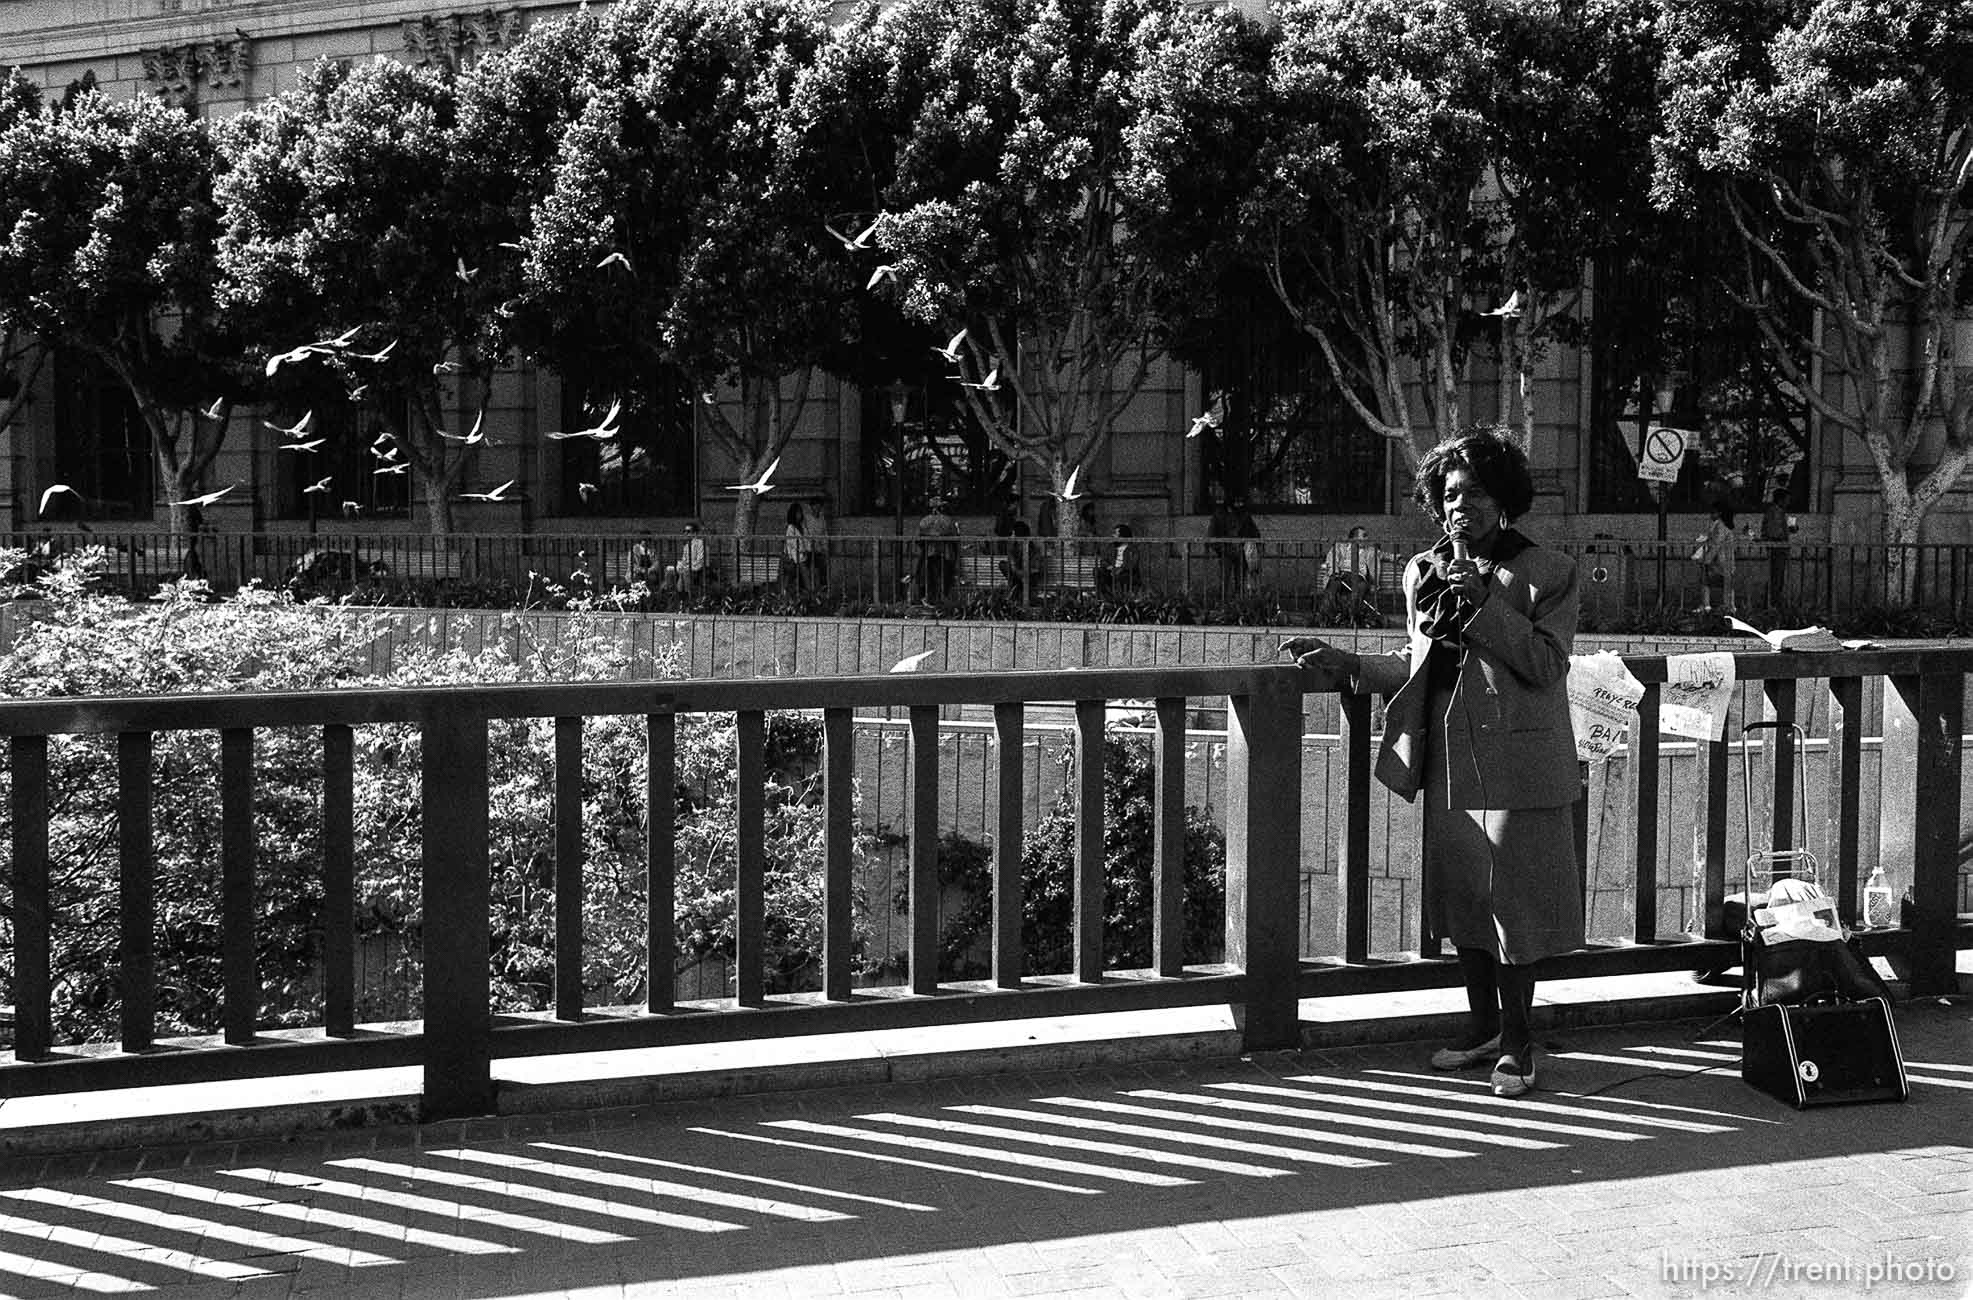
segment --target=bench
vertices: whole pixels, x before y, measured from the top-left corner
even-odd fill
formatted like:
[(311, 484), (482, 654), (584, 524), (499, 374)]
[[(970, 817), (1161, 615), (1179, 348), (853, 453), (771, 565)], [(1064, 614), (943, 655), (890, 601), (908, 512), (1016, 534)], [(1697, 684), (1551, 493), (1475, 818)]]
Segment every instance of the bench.
[(777, 554), (742, 553), (734, 557), (734, 582), (736, 586), (745, 587), (775, 586), (779, 584), (781, 556)]
[(1064, 591), (1087, 592), (1096, 590), (1096, 574), (1100, 564), (1099, 556), (1083, 554), (1069, 554), (1051, 558), (1043, 586)]
[[(1096, 574), (1101, 562), (1098, 556), (1073, 552), (1064, 554), (1061, 547), (1045, 547), (1038, 543), (1042, 551), (1040, 591), (1089, 592), (1096, 590)], [(961, 555), (958, 560), (957, 585), (962, 588), (990, 589), (1007, 587), (1007, 580), (999, 565), (1010, 555), (995, 553), (970, 553)]]
[(400, 550), (392, 549), (372, 553), (362, 558), (370, 566), (382, 565), (390, 577), (402, 580), (432, 582), (454, 580), (461, 576), (463, 569), (461, 556), (447, 547), (421, 547)]

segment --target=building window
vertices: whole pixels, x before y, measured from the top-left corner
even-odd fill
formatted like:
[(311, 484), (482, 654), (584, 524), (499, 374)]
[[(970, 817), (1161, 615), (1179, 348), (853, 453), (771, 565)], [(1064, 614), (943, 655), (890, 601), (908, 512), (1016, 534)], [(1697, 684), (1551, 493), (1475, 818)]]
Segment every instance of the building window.
[[(660, 367), (636, 401), (626, 401), (617, 421), (618, 433), (611, 439), (573, 438), (549, 443), (559, 451), (558, 513), (571, 516), (692, 516), (696, 511), (694, 396), (681, 376), (669, 367)], [(572, 430), (595, 426), (614, 398), (593, 388), (580, 374), (564, 376), (559, 429)]]
[(1324, 360), (1305, 344), (1276, 336), (1272, 346), (1262, 346), (1232, 365), (1218, 367), (1202, 375), (1206, 391), (1219, 399), (1220, 425), (1202, 433), (1204, 497), (1193, 505), (1200, 512), (1210, 511), (1217, 499), (1247, 500), (1251, 506), (1275, 512), (1299, 510), (1321, 513), (1385, 512), (1390, 442), (1367, 427), (1337, 389)]
[[(311, 408), (315, 417), (304, 440), (324, 439), (321, 447), (305, 452), (276, 452), (275, 486), (277, 516), (288, 519), (401, 519), (409, 517), (416, 487), (411, 469), (391, 470), (391, 466), (407, 464), (400, 447), (394, 459), (384, 453), (397, 442), (386, 431), (404, 428), (408, 412), (400, 402), (393, 409), (368, 397), (353, 403), (339, 397), (319, 402)], [(277, 424), (293, 425), (305, 412), (283, 405), (260, 417)]]
[(1793, 479), (1807, 449), (1807, 406), (1767, 358), (1755, 326), (1716, 283), (1679, 278), (1662, 270), (1610, 261), (1597, 266), (1595, 312), (1591, 327), (1592, 375), (1588, 510), (1610, 512), (1655, 511), (1660, 500), (1637, 474), (1636, 452), (1647, 402), (1650, 423), (1695, 432), (1678, 478), (1664, 493), (1664, 505), (1673, 511), (1698, 512), (1725, 498), (1742, 510), (1759, 505), (1772, 484)]
[(926, 513), (934, 495), (945, 498), (952, 513), (989, 515), (1013, 495), (1012, 464), (1006, 455), (993, 447), (966, 406), (958, 384), (941, 372), (932, 372), (915, 382), (861, 390), (862, 495), (868, 513), (914, 519)]
[(61, 352), (54, 358), (55, 425), (54, 480), (74, 488), (75, 496), (59, 495), (49, 514), (54, 519), (72, 511), (74, 517), (104, 520), (147, 520), (153, 517), (156, 494), (155, 456), (150, 433), (129, 391), (103, 364), (81, 353)]

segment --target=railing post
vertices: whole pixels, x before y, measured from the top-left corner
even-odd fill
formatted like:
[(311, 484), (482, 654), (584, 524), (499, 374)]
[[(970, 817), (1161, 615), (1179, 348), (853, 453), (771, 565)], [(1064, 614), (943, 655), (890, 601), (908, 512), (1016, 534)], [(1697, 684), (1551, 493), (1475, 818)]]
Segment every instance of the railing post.
[(488, 751), (485, 720), (476, 713), (439, 706), (435, 706), (422, 718), (422, 887), (424, 1112), (433, 1119), (488, 1113), (492, 1108), (489, 954)]
[(1914, 995), (1943, 994), (1956, 988), (1955, 959), (1956, 898), (1964, 727), (1964, 677), (1955, 671), (1890, 677), (1884, 696), (1881, 820), (1879, 863), (1895, 896), (1908, 887), (1911, 901), (1906, 922), (1911, 934), (1905, 974)]
[(1293, 668), (1262, 670), (1254, 692), (1229, 698), (1227, 761), (1226, 866), (1226, 960), (1246, 973), (1243, 1043), (1247, 1051), (1298, 1047), (1298, 903), (1301, 814), (1301, 674)]

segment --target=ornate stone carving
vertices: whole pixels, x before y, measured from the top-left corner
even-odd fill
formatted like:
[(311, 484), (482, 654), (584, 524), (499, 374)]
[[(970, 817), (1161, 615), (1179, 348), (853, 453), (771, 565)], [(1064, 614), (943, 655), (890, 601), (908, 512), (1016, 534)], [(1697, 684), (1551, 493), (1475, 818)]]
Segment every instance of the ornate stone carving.
[(405, 51), (412, 62), (419, 65), (439, 67), (455, 72), (490, 51), (512, 45), (523, 31), (524, 13), (516, 8), (488, 9), (444, 15), (430, 15), (402, 22)]
[(235, 36), (142, 50), (140, 56), (145, 79), (166, 102), (176, 106), (193, 107), (198, 102), (200, 83), (212, 89), (238, 87), (244, 82), (251, 63), (251, 39), (245, 32), (236, 30)]

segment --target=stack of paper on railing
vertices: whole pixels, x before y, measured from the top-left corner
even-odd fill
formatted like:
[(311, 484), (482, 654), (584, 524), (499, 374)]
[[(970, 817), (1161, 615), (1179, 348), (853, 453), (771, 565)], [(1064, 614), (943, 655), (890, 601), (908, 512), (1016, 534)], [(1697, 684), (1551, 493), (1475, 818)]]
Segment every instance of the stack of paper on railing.
[(1770, 632), (1763, 632), (1736, 618), (1730, 617), (1726, 620), (1734, 628), (1761, 638), (1777, 651), (1802, 652), (1831, 652), (1868, 647), (1870, 643), (1864, 641), (1846, 642), (1836, 638), (1829, 629), (1819, 626), (1796, 629), (1780, 629)]

